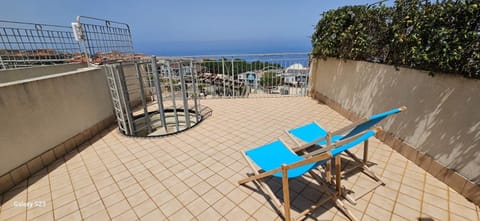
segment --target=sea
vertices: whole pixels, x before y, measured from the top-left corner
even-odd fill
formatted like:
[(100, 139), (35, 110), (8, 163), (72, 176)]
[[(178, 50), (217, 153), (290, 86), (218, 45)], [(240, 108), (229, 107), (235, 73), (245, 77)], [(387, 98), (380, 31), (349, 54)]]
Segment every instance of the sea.
[(247, 41), (234, 40), (224, 41), (203, 41), (197, 42), (193, 41), (183, 42), (161, 42), (139, 43), (138, 45), (134, 45), (135, 51), (147, 54), (159, 56), (180, 56), (227, 55), (263, 54), (294, 53), (309, 53), (311, 50), (310, 42), (306, 40), (296, 41)]
[(308, 42), (275, 42), (271, 43), (263, 42), (243, 42), (235, 41), (233, 42), (222, 41), (218, 42), (188, 42), (158, 43), (160, 44), (151, 43), (146, 47), (140, 47), (142, 46), (135, 47), (135, 51), (150, 55), (155, 55), (161, 57), (169, 56), (180, 57), (187, 57), (206, 58), (216, 60), (224, 58), (228, 60), (233, 59), (240, 59), (249, 62), (257, 61), (282, 64), (281, 66), (287, 67), (293, 64), (301, 64), (304, 66), (309, 66), (309, 59), (308, 59), (311, 48)]

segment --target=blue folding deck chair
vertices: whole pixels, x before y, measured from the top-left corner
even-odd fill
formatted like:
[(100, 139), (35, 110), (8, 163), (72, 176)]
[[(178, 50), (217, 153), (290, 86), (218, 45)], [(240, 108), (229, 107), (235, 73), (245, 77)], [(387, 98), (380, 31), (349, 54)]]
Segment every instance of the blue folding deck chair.
[[(329, 142), (335, 142), (343, 140), (367, 130), (368, 130), (387, 117), (406, 110), (407, 109), (404, 105), (403, 107), (393, 109), (379, 114), (373, 115), (370, 117), (362, 119), (334, 132), (328, 132), (324, 129), (316, 122), (314, 122), (286, 131), (289, 136), (299, 145), (306, 143), (316, 142), (314, 140), (322, 140), (316, 144), (324, 147)], [(368, 139), (364, 141), (364, 149), (363, 160), (361, 160), (347, 149), (345, 149), (341, 152), (337, 152), (333, 157), (344, 152), (350, 156), (355, 161), (359, 163), (357, 167), (354, 167), (343, 173), (349, 172), (361, 166), (362, 171), (379, 183), (384, 186), (384, 182), (372, 171), (371, 171), (367, 165), (368, 153)], [(326, 164), (327, 176), (327, 180), (330, 180), (330, 165)], [(305, 151), (305, 147), (300, 146), (300, 147), (292, 149), (296, 152)], [(349, 201), (355, 204), (355, 200), (347, 197)], [(341, 168), (336, 168), (336, 170), (341, 170)]]
[[(335, 162), (340, 162), (339, 153), (363, 142), (376, 134), (381, 128), (375, 128), (371, 130), (367, 130), (337, 142), (328, 142), (328, 145), (319, 152), (309, 155), (306, 157), (299, 156), (289, 148), (280, 140), (243, 152), (241, 152), (250, 167), (252, 168), (254, 175), (239, 181), (239, 185), (252, 181), (258, 183), (260, 188), (264, 190), (269, 195), (273, 202), (279, 209), (287, 221), (291, 220), (289, 187), (288, 180), (302, 176), (308, 173), (319, 183), (320, 187), (329, 197), (320, 201), (300, 213), (296, 219), (303, 217), (331, 199), (339, 209), (351, 220), (357, 220), (353, 214), (348, 210), (340, 199), (341, 191), (338, 184), (335, 192), (332, 192), (318, 174), (314, 173), (313, 169), (328, 162), (332, 156), (337, 155)], [(283, 198), (283, 205), (275, 196), (270, 188), (263, 181), (263, 179), (270, 176), (278, 177), (282, 179)], [(301, 146), (307, 148), (317, 144), (320, 140), (314, 140), (314, 141)], [(280, 208), (283, 206), (283, 213)]]

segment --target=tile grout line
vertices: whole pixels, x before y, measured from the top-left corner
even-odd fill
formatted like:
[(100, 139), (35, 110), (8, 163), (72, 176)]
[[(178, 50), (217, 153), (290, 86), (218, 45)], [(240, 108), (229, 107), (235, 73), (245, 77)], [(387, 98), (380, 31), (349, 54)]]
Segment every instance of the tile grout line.
[[(426, 173), (427, 173), (425, 170), (424, 177), (424, 181), (422, 191), (421, 201), (420, 210), (420, 216), (422, 216), (423, 211), (423, 207), (425, 196), (425, 190), (427, 187), (427, 183), (426, 185), (427, 181), (427, 177)], [(416, 165), (415, 163), (414, 165)], [(448, 205), (447, 206), (448, 208)]]
[[(177, 195), (175, 194), (168, 188), (170, 187), (165, 186), (165, 190), (163, 191), (168, 191), (173, 197), (179, 201), (183, 208), (184, 208), (191, 213), (191, 211), (187, 209), (185, 204), (181, 201), (177, 199)], [(159, 206), (164, 205), (169, 202), (167, 201), (160, 205), (156, 205), (156, 203), (155, 204), (156, 206), (162, 213), (168, 220), (169, 218), (170, 217), (166, 215)], [(153, 172), (150, 169), (150, 168), (145, 167), (147, 171), (161, 183), (162, 183), (162, 180), (161, 180), (155, 176)], [(155, 158), (154, 159), (155, 161), (161, 165), (167, 170), (170, 171), (167, 166), (166, 166)], [(141, 145), (140, 145), (147, 153), (151, 154), (151, 152)], [(151, 197), (150, 194), (147, 193), (148, 197), (154, 202), (155, 202)], [(180, 180), (183, 180), (176, 176), (175, 173), (172, 173), (173, 175), (174, 176)], [(169, 216), (175, 215), (174, 214), (180, 210), (181, 209), (179, 209)], [(180, 195), (187, 191), (185, 191), (179, 194), (178, 195)], [(170, 145), (175, 146), (175, 145), (170, 143)], [(136, 156), (134, 157), (137, 159), (138, 159)], [(144, 188), (140, 185), (142, 189)], [(143, 165), (143, 161), (141, 164)], [(196, 192), (192, 190), (192, 191), (196, 193)], [(194, 216), (196, 215), (191, 214)], [(183, 163), (182, 166), (184, 166)]]
[[(384, 174), (387, 167), (387, 162), (389, 162), (393, 154), (393, 150), (388, 154), (388, 158), (385, 162), (385, 166), (383, 167), (381, 175), (380, 174), (380, 173), (376, 175), (381, 179), (382, 177), (383, 179), (383, 174)], [(375, 137), (380, 145), (385, 145), (384, 143), (377, 138)], [(396, 197), (398, 196), (395, 196), (395, 200), (393, 200), (393, 209), (395, 209)], [(392, 219), (393, 214), (393, 210), (390, 214), (390, 219)], [(372, 157), (371, 158), (376, 155), (374, 154), (368, 154)], [(375, 149), (375, 154), (377, 151), (381, 151), (376, 148)], [(382, 187), (387, 188), (387, 184), (385, 182), (385, 186)], [(383, 186), (381, 186), (377, 187), (379, 188)], [(375, 194), (375, 191), (372, 193)], [(398, 195), (398, 190), (397, 193)]]
[[(139, 159), (129, 148), (124, 148), (129, 152), (135, 157), (135, 160), (137, 160), (153, 177), (161, 183), (161, 181), (151, 172), (149, 168), (146, 167), (144, 163), (140, 160)], [(155, 204), (156, 208), (160, 210), (164, 216), (168, 218), (160, 208), (155, 202), (150, 194), (148, 194), (142, 185), (139, 185), (141, 189), (145, 192), (149, 199)], [(126, 167), (127, 169), (132, 176), (135, 181), (139, 184), (141, 184), (140, 183), (127, 166)], [(135, 143), (148, 153), (149, 153), (144, 147), (137, 142), (135, 140)], [(165, 189), (165, 190), (170, 192), (171, 194), (175, 196), (166, 186)], [(117, 136), (115, 136), (116, 140), (120, 142), (121, 144), (119, 137)], [(142, 217), (138, 217), (138, 216), (134, 210), (135, 215), (140, 219)], [(121, 161), (124, 166), (126, 165)], [(182, 202), (180, 202), (183, 206), (184, 206)], [(117, 157), (118, 159), (118, 156), (114, 153)], [(130, 207), (133, 209), (134, 209), (132, 206)], [(128, 201), (128, 200), (126, 201), (130, 204)], [(156, 162), (160, 163), (159, 161)], [(148, 215), (148, 212), (147, 214), (144, 215)], [(178, 211), (177, 209), (176, 213)]]
[[(29, 182), (29, 178), (30, 180), (31, 175), (25, 179), (24, 180), (26, 184), (25, 190), (26, 192), (26, 198), (27, 198), (26, 202), (28, 203), (29, 201), (28, 192), (29, 192), (28, 188), (30, 187)], [(26, 206), (25, 209), (25, 220), (28, 220), (28, 206)], [(37, 217), (43, 215), (44, 214), (39, 214), (41, 215), (37, 215)], [(51, 192), (50, 190), (50, 194), (51, 196)], [(32, 217), (35, 218), (36, 218), (36, 217)], [(33, 206), (32, 208), (34, 208)], [(53, 211), (53, 208), (52, 209)]]
[(477, 215), (477, 219), (480, 221), (480, 205), (477, 205), (476, 207)]
[[(227, 211), (226, 214), (222, 214), (218, 209), (214, 208), (213, 205), (209, 205), (209, 208), (211, 208), (217, 212), (222, 218), (226, 218), (225, 215), (226, 215), (234, 209), (237, 204), (234, 202), (232, 202), (235, 206)], [(211, 169), (208, 168), (210, 167), (201, 161), (199, 161), (200, 164), (206, 168), (214, 172), (213, 174), (204, 179), (201, 179), (205, 182), (210, 185), (207, 180), (212, 177), (217, 173)], [(227, 193), (224, 193), (217, 190), (216, 186), (218, 186), (218, 184), (215, 186), (211, 185), (212, 187), (212, 189), (214, 189), (222, 195), (222, 198), (225, 198), (229, 200), (230, 201), (227, 196), (228, 194), (234, 190), (235, 189), (233, 189)], [(213, 204), (215, 204), (221, 200), (221, 198), (212, 203)], [(240, 208), (242, 211), (247, 213), (247, 215), (252, 216), (247, 212), (241, 208)], [(211, 158), (216, 161), (218, 161), (212, 157), (209, 158)], [(227, 180), (224, 181), (231, 183)], [(207, 192), (202, 195), (203, 197)], [(223, 178), (220, 174), (219, 176)], [(225, 154), (224, 154), (225, 156), (227, 155)]]
[[(260, 204), (259, 208), (250, 214), (250, 213), (241, 207), (237, 204), (235, 204), (234, 208), (232, 208), (229, 212), (228, 210), (227, 214), (232, 211), (236, 207), (240, 209), (241, 211), (245, 212), (248, 216), (249, 217), (254, 219), (257, 220), (257, 219), (253, 217), (253, 215), (254, 213), (262, 208), (263, 204), (260, 203)], [(246, 198), (241, 201), (243, 202), (248, 198), (250, 197), (248, 195)], [(252, 199), (255, 200), (256, 202), (256, 199)], [(231, 193), (233, 191), (232, 189)]]
[[(125, 199), (126, 201), (126, 198), (124, 194), (119, 186), (107, 165), (101, 156), (98, 152), (95, 147), (92, 147), (94, 151), (97, 155), (105, 168), (107, 173), (108, 173), (113, 180), (115, 185), (119, 190), (119, 191), (123, 196)], [(100, 194), (101, 199), (103, 204), (105, 204), (105, 210), (110, 219), (111, 219), (115, 218), (111, 216), (109, 210), (108, 212), (108, 208), (105, 203), (102, 196)], [(101, 140), (104, 142), (105, 146), (109, 146), (103, 148), (108, 148), (109, 151), (118, 159), (118, 158), (109, 147), (111, 146), (101, 138), (100, 140)], [(118, 203), (117, 201), (114, 205)], [(113, 206), (112, 204), (111, 206)], [(128, 201), (127, 202), (128, 204)]]
[[(234, 207), (226, 212), (226, 214), (224, 215), (219, 211), (212, 206), (214, 205), (209, 205), (209, 207), (203, 211), (202, 212), (206, 211), (209, 208), (211, 208), (218, 213), (219, 213), (222, 218), (227, 218), (224, 216), (226, 215), (234, 209), (238, 204), (234, 203), (235, 206)], [(211, 185), (206, 180), (212, 177), (216, 174), (215, 171), (212, 170), (213, 174), (204, 179), (201, 180), (205, 181), (207, 184)], [(219, 193), (223, 196), (221, 197), (228, 199), (227, 195), (234, 190), (234, 189), (226, 193)], [(240, 207), (239, 209), (240, 209), (244, 212), (250, 217), (255, 219), (251, 214)], [(204, 165), (206, 164), (201, 161), (198, 161), (196, 160), (198, 163), (207, 168), (209, 168), (208, 165)], [(220, 201), (220, 199), (214, 202), (213, 204), (214, 204)], [(225, 181), (230, 183), (231, 185), (232, 183), (230, 181), (226, 180)], [(213, 188), (214, 190), (216, 186), (212, 186)], [(219, 142), (219, 144), (222, 144), (223, 142)], [(236, 163), (238, 160), (234, 159)], [(224, 178), (223, 176), (219, 175), (220, 177)], [(229, 141), (227, 140), (223, 141), (225, 142)], [(223, 153), (221, 154), (224, 154), (226, 156), (228, 155)], [(227, 166), (229, 168), (233, 170), (233, 169)], [(233, 185), (235, 185), (234, 182)]]
[[(167, 191), (174, 196), (174, 198), (178, 200), (182, 206), (184, 208), (191, 213), (191, 212), (186, 206), (183, 202), (177, 199), (177, 195), (170, 191), (169, 189), (170, 188), (165, 186), (165, 190), (163, 191)], [(161, 180), (154, 175), (154, 174), (149, 168), (145, 167), (150, 174), (161, 183), (162, 183), (162, 180)], [(166, 166), (155, 158), (154, 159), (155, 161), (165, 167), (165, 169), (170, 170)], [(143, 145), (139, 145), (146, 152), (151, 154)], [(145, 166), (143, 162), (138, 159), (135, 154), (133, 154), (141, 163), (141, 164)], [(181, 179), (173, 173), (174, 176), (179, 179), (183, 183), (182, 179)], [(179, 209), (169, 216), (175, 215), (174, 214), (180, 210), (181, 209)], [(169, 142), (170, 145), (175, 146), (177, 146), (176, 145)], [(186, 168), (188, 168), (180, 162), (179, 163)], [(183, 193), (177, 194), (180, 195), (186, 192), (186, 191), (181, 192)], [(169, 219), (169, 217), (164, 214), (167, 219)], [(195, 216), (192, 212), (191, 216), (192, 214), (195, 218)], [(151, 198), (151, 197), (148, 193), (149, 198)], [(164, 212), (159, 208), (162, 213)], [(163, 205), (169, 202), (165, 202)], [(196, 192), (192, 190), (195, 194)], [(189, 186), (188, 189), (191, 189)], [(191, 203), (194, 201), (190, 202)]]
[[(49, 173), (47, 173), (48, 183), (49, 192), (50, 200), (52, 216), (54, 215), (53, 212), (54, 209), (53, 204), (53, 198), (51, 185), (50, 181), (50, 177)], [(27, 202), (29, 201), (28, 194), (28, 188), (30, 187), (29, 182), (31, 176), (26, 179), (27, 183)], [(45, 214), (45, 213), (38, 215), (35, 217), (32, 218), (38, 218), (36, 217), (41, 216)], [(28, 219), (28, 207), (27, 209), (27, 221)], [(46, 195), (45, 193), (44, 195)]]
[(52, 215), (52, 216), (55, 221), (55, 208), (53, 204), (54, 200), (53, 195), (51, 177), (49, 172), (48, 171), (48, 167), (45, 167), (45, 171), (46, 169), (48, 179), (50, 196), (51, 197)]
[[(360, 179), (360, 176), (357, 176), (352, 186), (355, 186)], [(335, 211), (335, 213), (334, 217), (338, 214), (340, 213), (341, 214), (344, 216), (345, 216), (342, 211), (341, 213), (337, 208)], [(367, 209), (371, 198), (370, 197), (367, 201), (367, 206), (366, 204), (365, 210), (366, 210)], [(361, 215), (360, 220), (362, 220), (365, 214), (365, 211), (364, 211), (362, 214), (362, 217)]]
[[(99, 195), (100, 196), (100, 200), (102, 203), (108, 216), (110, 217), (110, 215), (107, 209), (107, 207), (104, 201), (102, 196), (101, 196), (98, 188), (96, 184), (95, 185), (95, 181), (93, 178), (89, 168), (86, 163), (84, 158), (82, 154), (79, 152), (80, 157), (82, 160), (82, 161), (84, 164), (90, 179), (92, 179), (91, 180), (96, 191)], [(100, 160), (103, 165), (103, 162), (100, 157), (96, 151), (94, 147), (90, 146), (93, 144), (90, 144), (89, 147), (93, 149), (93, 151), (97, 156)], [(92, 216), (98, 213), (100, 211), (97, 211), (97, 212), (91, 215)], [(107, 171), (109, 169), (104, 166)], [(80, 210), (83, 208), (79, 208)], [(84, 217), (87, 218), (89, 217)]]
[[(254, 214), (261, 210), (265, 205), (265, 204), (260, 203), (260, 205), (257, 209), (252, 212), (252, 216), (251, 214), (250, 217), (258, 221), (258, 218), (257, 220), (254, 216), (253, 218), (253, 214)], [(276, 210), (276, 208), (272, 209), (274, 210), (273, 212), (277, 215), (278, 215)], [(270, 209), (271, 208), (270, 204), (268, 201), (264, 203), (269, 204)], [(251, 196), (247, 196), (242, 202), (246, 200), (246, 199)], [(247, 214), (249, 214), (248, 211)]]
[[(396, 192), (396, 198), (395, 196), (394, 207), (393, 209), (394, 211), (398, 202), (398, 199), (400, 194), (400, 190), (402, 186), (405, 175), (405, 173), (407, 169), (408, 163), (408, 159), (405, 159), (406, 161), (405, 165), (402, 172), (402, 177), (399, 182), (399, 187), (397, 191)], [(387, 162), (390, 162), (391, 158), (394, 154), (395, 150), (392, 149), (392, 151), (390, 157)], [(393, 211), (390, 218), (392, 218), (394, 213)], [(401, 216), (400, 213), (399, 215)]]
[[(382, 179), (385, 172), (387, 165), (388, 162), (390, 162), (390, 160), (394, 153), (394, 151), (395, 150), (391, 149), (389, 154), (388, 157), (388, 158), (385, 162), (385, 166), (382, 170), (381, 177)], [(395, 208), (396, 204), (396, 200), (398, 196), (398, 191), (396, 191), (396, 194), (392, 210), (396, 209)], [(393, 211), (390, 214), (390, 215), (389, 219), (391, 220), (393, 216), (394, 211), (393, 213)], [(386, 145), (383, 142), (377, 139), (379, 142), (381, 144)], [(385, 188), (387, 188), (386, 185), (385, 183)], [(374, 154), (370, 155), (373, 156), (373, 155)], [(379, 175), (380, 177), (380, 174)], [(375, 192), (374, 193), (375, 195)]]
[[(116, 185), (119, 190), (118, 192), (120, 192), (126, 201), (126, 197), (125, 195), (119, 186), (114, 177), (112, 173), (107, 165), (103, 159), (100, 154), (99, 155), (97, 151), (94, 146), (93, 148), (94, 150), (100, 159), (106, 170), (110, 176), (113, 180), (115, 185)], [(105, 147), (103, 148), (108, 148), (109, 152), (117, 159), (119, 159), (113, 151), (109, 148), (110, 146), (107, 142), (102, 139), (104, 138), (100, 139), (106, 144), (104, 145), (109, 147)], [(107, 206), (105, 206), (105, 209), (110, 219), (111, 219), (115, 218), (111, 216)], [(103, 198), (101, 195), (102, 199), (103, 204), (104, 203)], [(114, 205), (118, 203), (117, 201)], [(113, 206), (112, 204), (111, 206)], [(120, 213), (119, 215), (121, 215)], [(127, 202), (128, 204), (128, 201)]]
[[(106, 142), (106, 143), (108, 147), (106, 148), (110, 149), (111, 153), (118, 159), (122, 166), (125, 166), (125, 167), (130, 175), (130, 177), (133, 177), (138, 184), (138, 181), (130, 171), (128, 168), (118, 155), (113, 150), (111, 146), (111, 145)], [(118, 184), (113, 175), (108, 168), (109, 167), (106, 167), (109, 172), (114, 180), (115, 184), (116, 184), (120, 191), (119, 192), (123, 195), (125, 200), (132, 210), (134, 209), (130, 202), (129, 202), (127, 197)], [(119, 141), (118, 136), (117, 138), (116, 134), (112, 134), (114, 138), (118, 141)], [(117, 217), (127, 212), (125, 211), (122, 213), (117, 215)], [(135, 212), (134, 210), (135, 217), (140, 218)], [(124, 148), (128, 150), (128, 148), (127, 148), (122, 145), (120, 145)], [(110, 218), (112, 219), (115, 217), (111, 217), (109, 213)], [(116, 131), (115, 129), (116, 133), (118, 133), (117, 129)], [(108, 213), (108, 208), (106, 208), (106, 209)], [(114, 204), (115, 206), (118, 202)], [(119, 144), (122, 144), (120, 141)]]
[[(251, 213), (251, 216), (250, 213), (248, 211), (242, 210), (245, 212), (252, 218), (256, 220), (257, 220), (254, 216), (253, 218), (253, 214), (261, 210), (261, 209), (265, 204), (269, 204), (270, 209), (272, 207), (269, 201), (267, 199), (267, 202), (260, 202), (256, 199), (254, 197), (254, 200), (260, 204), (259, 208), (258, 208)], [(248, 196), (241, 202), (243, 202), (252, 196), (250, 196), (249, 193), (247, 193), (241, 190), (238, 190), (246, 194)], [(237, 187), (235, 188), (239, 188), (242, 186), (237, 184), (239, 183), (232, 183)], [(276, 210), (278, 209), (275, 205), (273, 209), (276, 214), (277, 212)], [(235, 169), (228, 167), (231, 169), (236, 172), (238, 172), (239, 171), (235, 171)], [(242, 169), (246, 167), (248, 168), (248, 166), (244, 166)], [(238, 160), (234, 161), (237, 162), (238, 162)], [(254, 194), (255, 193), (250, 193), (250, 194)], [(231, 193), (233, 191), (232, 189)], [(265, 192), (264, 194), (266, 194)], [(242, 207), (241, 209), (243, 209)], [(263, 193), (263, 190), (262, 191)]]
[[(80, 209), (80, 206), (78, 202), (79, 197), (78, 197), (76, 192), (72, 181), (72, 176), (71, 178), (69, 167), (67, 163), (67, 160), (65, 160), (65, 156), (62, 156), (63, 164), (65, 165), (69, 179), (71, 187), (72, 186), (74, 197), (75, 195), (75, 201), (77, 205), (80, 215), (81, 219), (83, 220), (84, 218)], [(78, 153), (76, 154), (80, 154), (80, 151), (79, 153), (78, 148), (74, 148), (72, 152), (75, 151)], [(59, 218), (62, 218), (74, 213), (75, 212), (73, 212)]]
[(448, 219), (451, 220), (452, 220), (452, 215), (450, 211), (451, 211), (450, 208), (450, 189), (449, 191), (447, 187), (447, 207)]
[[(25, 179), (26, 185), (25, 189), (26, 193), (26, 200), (28, 203), (28, 189), (29, 185), (28, 184), (28, 179)], [(25, 219), (28, 220), (28, 209), (29, 208), (25, 207)], [(28, 171), (28, 166), (27, 169)]]
[[(214, 189), (222, 195), (222, 198), (225, 198), (233, 203), (235, 206), (223, 214), (211, 205), (212, 209), (214, 209), (222, 218), (226, 218), (225, 215), (226, 215), (234, 209), (236, 205), (237, 204), (233, 202), (227, 197), (228, 193), (232, 192), (233, 190), (227, 193), (224, 193), (219, 191), (215, 188), (216, 186), (211, 185), (213, 188)], [(215, 175), (216, 174), (215, 171), (212, 170), (214, 173), (203, 181), (207, 182), (206, 183), (210, 185), (210, 183), (208, 183), (207, 179)], [(221, 198), (214, 203), (211, 204), (215, 204), (221, 200)], [(202, 195), (202, 196), (206, 194), (207, 192)], [(205, 167), (208, 168), (208, 166)], [(242, 209), (241, 207), (240, 209)]]

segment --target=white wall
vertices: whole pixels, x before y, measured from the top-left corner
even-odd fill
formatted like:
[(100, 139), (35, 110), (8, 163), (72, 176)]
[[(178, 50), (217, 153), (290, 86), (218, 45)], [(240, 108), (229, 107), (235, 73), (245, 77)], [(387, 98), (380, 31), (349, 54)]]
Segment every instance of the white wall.
[(112, 115), (113, 110), (104, 71), (98, 68), (86, 68), (86, 69), (69, 72), (4, 84), (0, 84), (0, 175), (5, 173), (25, 163), (29, 160), (65, 141), (75, 135), (82, 132)]

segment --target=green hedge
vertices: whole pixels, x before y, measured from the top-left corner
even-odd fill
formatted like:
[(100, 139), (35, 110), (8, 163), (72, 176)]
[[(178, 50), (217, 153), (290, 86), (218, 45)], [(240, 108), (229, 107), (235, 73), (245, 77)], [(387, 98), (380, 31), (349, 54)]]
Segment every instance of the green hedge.
[(322, 58), (334, 57), (383, 63), (399, 66), (406, 66), (432, 72), (459, 73), (472, 78), (480, 78), (480, 1), (474, 0), (440, 1), (433, 3), (423, 0), (397, 0), (392, 8), (383, 5), (369, 6), (347, 6), (323, 13), (314, 33), (311, 37), (313, 46), (313, 56)]

